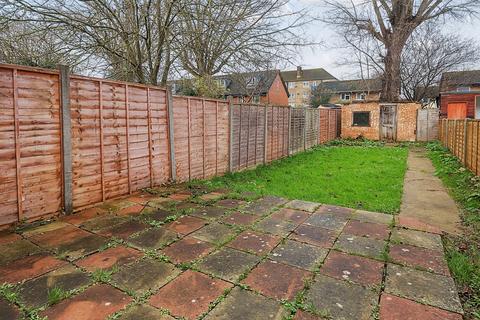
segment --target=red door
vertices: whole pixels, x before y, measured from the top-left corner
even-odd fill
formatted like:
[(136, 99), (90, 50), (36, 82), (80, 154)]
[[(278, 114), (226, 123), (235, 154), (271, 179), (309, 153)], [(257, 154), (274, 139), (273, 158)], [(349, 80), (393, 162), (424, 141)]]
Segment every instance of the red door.
[(450, 119), (465, 119), (467, 116), (467, 104), (465, 103), (448, 103), (447, 108), (447, 118)]

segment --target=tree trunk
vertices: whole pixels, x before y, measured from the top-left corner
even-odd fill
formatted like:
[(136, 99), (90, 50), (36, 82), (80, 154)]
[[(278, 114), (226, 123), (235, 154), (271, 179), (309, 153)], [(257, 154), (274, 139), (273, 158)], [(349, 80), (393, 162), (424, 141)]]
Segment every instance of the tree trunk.
[(384, 43), (386, 50), (386, 55), (384, 59), (385, 71), (383, 77), (381, 98), (380, 100), (384, 102), (396, 102), (400, 100), (401, 84), (401, 76), (400, 69), (401, 71), (402, 52), (413, 29), (408, 25), (401, 26), (397, 26), (394, 31), (387, 39)]
[(385, 70), (382, 81), (381, 101), (386, 102), (397, 102), (400, 98), (401, 78), (400, 73), (401, 59), (401, 55), (402, 47), (401, 47), (391, 45), (387, 47), (387, 52), (384, 61), (385, 66)]

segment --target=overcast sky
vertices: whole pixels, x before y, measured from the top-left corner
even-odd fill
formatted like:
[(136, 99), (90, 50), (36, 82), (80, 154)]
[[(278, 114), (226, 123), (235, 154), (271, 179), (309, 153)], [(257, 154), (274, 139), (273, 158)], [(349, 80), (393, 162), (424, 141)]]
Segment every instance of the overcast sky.
[[(306, 34), (313, 40), (317, 42), (323, 42), (324, 45), (314, 48), (306, 48), (302, 49), (298, 64), (305, 68), (323, 67), (334, 76), (340, 79), (350, 79), (356, 77), (356, 71), (353, 67), (342, 65), (341, 62), (346, 53), (338, 49), (339, 41), (338, 37), (330, 26), (322, 22), (318, 21), (311, 24), (306, 30)], [(480, 18), (469, 18), (464, 21), (447, 21), (444, 28), (446, 32), (451, 32), (467, 38), (471, 38), (473, 43), (480, 43)], [(293, 0), (290, 4), (292, 10), (297, 10), (301, 8), (306, 8), (314, 15), (321, 15), (323, 9), (321, 7), (322, 0)], [(289, 69), (295, 68), (293, 64)], [(477, 67), (480, 68), (480, 61)]]

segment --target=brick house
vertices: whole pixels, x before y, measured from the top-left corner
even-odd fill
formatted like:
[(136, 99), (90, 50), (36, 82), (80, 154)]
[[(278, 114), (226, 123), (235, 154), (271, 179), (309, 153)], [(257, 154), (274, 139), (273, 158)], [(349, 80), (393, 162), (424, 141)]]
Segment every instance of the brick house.
[(288, 101), (289, 93), (284, 81), (279, 70), (270, 70), (266, 71), (260, 71), (244, 73), (238, 73), (215, 77), (215, 80), (219, 82), (219, 84), (225, 87), (225, 94), (224, 98), (228, 99), (232, 98), (235, 103), (257, 103), (268, 104), (278, 106), (288, 106)]
[(443, 73), (440, 82), (440, 116), (444, 118), (455, 119), (463, 119), (467, 118), (476, 119), (480, 119), (480, 70), (473, 70), (469, 71), (460, 71)]
[(329, 97), (329, 103), (334, 104), (348, 104), (358, 102), (378, 102), (380, 99), (380, 93), (382, 88), (380, 79), (358, 79), (356, 80), (345, 80), (325, 82), (318, 90), (320, 90)]
[[(213, 78), (218, 85), (224, 89), (223, 99), (232, 99), (234, 103), (255, 103), (268, 104), (278, 106), (288, 106), (288, 100), (289, 94), (286, 86), (283, 80), (279, 70), (269, 70), (267, 71), (259, 71), (243, 73), (234, 73), (225, 75), (215, 76)], [(173, 94), (184, 94), (183, 88), (183, 84), (186, 79), (171, 82)]]
[(310, 98), (313, 90), (321, 84), (330, 81), (336, 81), (337, 79), (325, 70), (323, 68), (307, 69), (303, 69), (299, 66), (297, 70), (281, 72), (281, 75), (287, 86), (290, 95), (288, 103), (294, 107), (308, 106), (310, 103)]

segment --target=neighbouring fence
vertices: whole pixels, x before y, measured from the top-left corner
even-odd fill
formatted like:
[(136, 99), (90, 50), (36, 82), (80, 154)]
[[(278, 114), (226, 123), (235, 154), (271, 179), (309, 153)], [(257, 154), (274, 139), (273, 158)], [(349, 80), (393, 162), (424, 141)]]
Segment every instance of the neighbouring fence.
[(132, 193), (143, 188), (161, 185), (169, 182), (208, 178), (228, 172), (249, 168), (284, 157), (338, 137), (340, 110), (318, 109), (297, 109), (249, 104), (233, 104), (228, 101), (195, 97), (173, 96), (164, 88), (71, 75), (66, 68), (56, 71), (0, 64), (0, 226), (24, 220), (33, 220), (63, 211), (69, 212), (94, 205), (103, 201)]
[(480, 175), (480, 155), (479, 157), (480, 150), (479, 146), (480, 138), (480, 120), (466, 119), (460, 119), (456, 120), (452, 119), (443, 119), (439, 121), (439, 139), (443, 145), (449, 149), (467, 168), (477, 175)]

